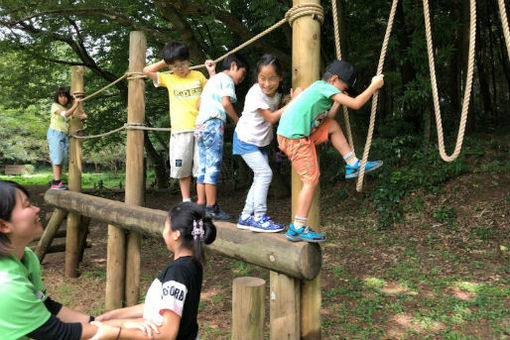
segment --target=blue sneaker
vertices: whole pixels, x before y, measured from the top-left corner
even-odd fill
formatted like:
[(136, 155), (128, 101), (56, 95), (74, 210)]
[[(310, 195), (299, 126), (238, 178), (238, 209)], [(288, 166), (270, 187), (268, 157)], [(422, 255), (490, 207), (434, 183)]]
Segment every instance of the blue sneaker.
[(51, 187), (51, 189), (60, 190), (68, 190), (67, 186), (64, 185), (62, 181), (60, 181), (56, 183), (52, 182)]
[(250, 217), (243, 219), (241, 214), (238, 219), (237, 226), (238, 229), (249, 230), (250, 230), (252, 226), (256, 225), (256, 223), (253, 216), (251, 215), (248, 216)]
[(250, 227), (250, 230), (256, 232), (271, 233), (283, 231), (285, 228), (283, 225), (276, 223), (270, 219), (267, 215), (265, 215), (257, 221), (255, 219), (255, 224)]
[(307, 226), (303, 227), (299, 229), (295, 229), (294, 225), (291, 223), (285, 235), (288, 239), (294, 242), (299, 241), (303, 241), (316, 243), (320, 243), (326, 241), (326, 237), (322, 233), (314, 232), (311, 227)]
[[(358, 177), (359, 174), (361, 170), (361, 161), (357, 161), (359, 162), (354, 166), (351, 166), (347, 164), (345, 168), (346, 169), (345, 178), (348, 179)], [(377, 169), (383, 165), (383, 161), (367, 161), (367, 162), (365, 166), (365, 173), (367, 173)]]

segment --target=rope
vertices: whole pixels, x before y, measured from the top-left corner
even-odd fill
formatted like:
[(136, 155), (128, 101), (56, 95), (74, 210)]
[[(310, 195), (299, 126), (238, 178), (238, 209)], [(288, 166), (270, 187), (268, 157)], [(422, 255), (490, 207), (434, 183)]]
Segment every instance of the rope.
[[(125, 129), (128, 130), (137, 130), (158, 131), (162, 131), (171, 132), (171, 128), (164, 128), (148, 127), (140, 123), (125, 123), (123, 126), (107, 132), (100, 134), (94, 135), (82, 136), (77, 134), (78, 131), (70, 133), (70, 136), (79, 139), (90, 139), (104, 137), (109, 135), (120, 131)], [(186, 132), (192, 132), (195, 130), (179, 130), (179, 133)]]
[(431, 76), (431, 84), (436, 123), (438, 138), (438, 143), (440, 155), (443, 160), (447, 162), (451, 162), (455, 160), (460, 153), (462, 146), (469, 107), (470, 103), (472, 86), (474, 63), (474, 59), (476, 39), (476, 7), (475, 0), (470, 0), (470, 33), (468, 59), (468, 65), (461, 118), (458, 133), (456, 145), (453, 153), (449, 156), (445, 153), (444, 139), (442, 125), (442, 121), (439, 102), (435, 69), (430, 23), (430, 18), (428, 0), (423, 0), (425, 25), (426, 31), (427, 49), (429, 61), (429, 68)]
[(506, 44), (508, 56), (510, 61), (510, 37), (509, 26), (506, 12), (506, 8), (504, 2), (504, 0), (498, 0), (499, 9), (500, 11), (500, 15), (502, 26), (504, 36)]
[[(334, 29), (335, 43), (337, 59), (340, 60), (342, 59), (341, 52), (340, 36), (339, 32), (338, 17), (337, 11), (336, 0), (331, 0)], [(353, 152), (355, 152), (354, 148), (353, 137), (350, 123), (349, 114), (348, 110), (346, 106), (342, 106), (346, 133), (347, 133), (348, 142)]]
[[(378, 98), (378, 91), (376, 91), (373, 96), (372, 101), (371, 114), (370, 121), (367, 138), (365, 146), (362, 160), (361, 165), (361, 169), (356, 186), (356, 191), (361, 192), (362, 191), (365, 168), (367, 161), (369, 152), (371, 145), (374, 127), (377, 108)], [(376, 75), (380, 75), (382, 72), (388, 44), (391, 33), (398, 0), (393, 0), (385, 35), (381, 50), (378, 67), (377, 70)]]

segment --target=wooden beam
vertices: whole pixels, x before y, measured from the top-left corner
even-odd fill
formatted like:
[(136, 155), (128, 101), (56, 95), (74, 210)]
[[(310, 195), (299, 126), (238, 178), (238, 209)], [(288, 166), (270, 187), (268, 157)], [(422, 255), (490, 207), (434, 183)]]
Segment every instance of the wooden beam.
[[(217, 229), (217, 237), (214, 243), (205, 247), (226, 256), (237, 259), (299, 279), (313, 279), (319, 274), (321, 266), (321, 250), (318, 245), (304, 242), (290, 242), (281, 234), (264, 234), (242, 231), (236, 228), (235, 224), (226, 222), (215, 222)], [(110, 200), (81, 193), (76, 193), (68, 191), (48, 190), (45, 195), (46, 202), (58, 208), (70, 211), (126, 229), (154, 235), (161, 236), (167, 214), (165, 211), (136, 206), (117, 201)]]
[(238, 277), (233, 280), (232, 295), (232, 340), (264, 340), (264, 318), (265, 310), (264, 306), (265, 288), (265, 280), (255, 277)]

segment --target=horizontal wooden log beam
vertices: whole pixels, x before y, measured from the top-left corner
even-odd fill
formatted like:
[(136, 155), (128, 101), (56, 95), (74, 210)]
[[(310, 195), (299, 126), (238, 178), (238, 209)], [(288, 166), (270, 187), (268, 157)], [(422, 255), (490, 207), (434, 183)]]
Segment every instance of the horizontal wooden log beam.
[[(226, 222), (215, 222), (217, 229), (217, 237), (215, 242), (206, 247), (222, 255), (240, 260), (300, 279), (310, 280), (316, 277), (320, 271), (321, 265), (321, 248), (316, 244), (301, 242), (291, 242), (286, 239), (283, 234), (261, 234), (237, 229), (235, 224)], [(167, 212), (159, 210), (125, 204), (125, 203), (76, 192), (49, 189), (46, 193), (45, 198), (46, 202), (58, 208), (73, 212), (123, 228), (148, 234), (160, 236), (163, 229)]]

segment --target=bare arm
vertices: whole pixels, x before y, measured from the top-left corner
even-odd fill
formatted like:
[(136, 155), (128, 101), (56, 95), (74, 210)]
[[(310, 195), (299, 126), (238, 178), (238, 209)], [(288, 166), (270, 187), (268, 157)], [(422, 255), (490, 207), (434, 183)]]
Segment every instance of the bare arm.
[(144, 304), (139, 304), (137, 305), (131, 306), (123, 308), (115, 309), (100, 315), (95, 318), (98, 321), (103, 321), (115, 319), (122, 319), (143, 318)]
[(223, 97), (222, 98), (222, 104), (227, 115), (237, 124), (239, 118), (230, 100), (230, 98), (231, 97), (225, 96)]
[(206, 60), (205, 62), (205, 66), (208, 72), (209, 76), (209, 78), (216, 74), (216, 73), (215, 69), (216, 65), (213, 61), (214, 60)]
[[(62, 112), (65, 112), (65, 117), (68, 117), (72, 115), (78, 106), (78, 105), (80, 101), (76, 99), (73, 103), (71, 107), (65, 110), (59, 109), (58, 109), (53, 113), (60, 116)], [(86, 119), (86, 116), (85, 117)]]
[(164, 60), (162, 60), (158, 62), (144, 67), (143, 72), (146, 76), (153, 80), (153, 82), (157, 82), (157, 72), (161, 69), (168, 66)]
[(340, 107), (340, 104), (336, 101), (334, 101), (329, 111), (328, 112), (327, 117), (334, 119)]
[(340, 104), (352, 109), (357, 110), (361, 108), (371, 97), (377, 90), (383, 86), (384, 82), (383, 75), (373, 77), (371, 83), (367, 89), (357, 96), (358, 97), (353, 98), (341, 92), (334, 95), (330, 98), (332, 99)]
[(298, 87), (295, 91), (291, 88), (290, 93), (291, 100), (285, 105), (279, 109), (275, 111), (271, 111), (270, 109), (257, 109), (258, 113), (267, 121), (273, 124), (274, 124), (279, 121), (280, 118), (285, 109), (287, 108), (291, 101), (297, 97), (302, 91), (302, 87)]

